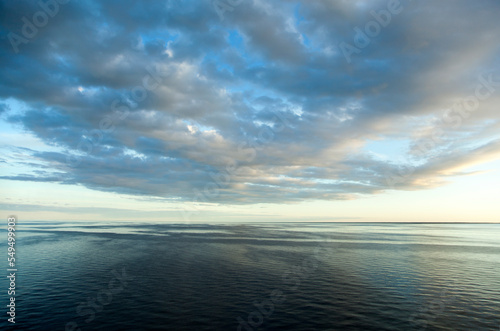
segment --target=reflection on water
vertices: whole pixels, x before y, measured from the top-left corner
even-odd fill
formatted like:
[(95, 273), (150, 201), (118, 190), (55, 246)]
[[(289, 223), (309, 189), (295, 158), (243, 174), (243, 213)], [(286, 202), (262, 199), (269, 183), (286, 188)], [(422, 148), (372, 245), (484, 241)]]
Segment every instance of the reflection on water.
[[(69, 322), (84, 330), (283, 330), (498, 330), (500, 305), (500, 224), (396, 224), (340, 223), (275, 223), (244, 225), (121, 224), (33, 222), (18, 225), (17, 260), (19, 269), (17, 281), (17, 328), (35, 330), (64, 330)], [(118, 273), (124, 272), (128, 277), (123, 289), (108, 298), (105, 294)], [(271, 301), (277, 290), (282, 294), (281, 300)], [(2, 247), (6, 247), (5, 235), (1, 235)], [(3, 278), (0, 284), (4, 289), (9, 288)], [(97, 300), (93, 307), (88, 300)]]

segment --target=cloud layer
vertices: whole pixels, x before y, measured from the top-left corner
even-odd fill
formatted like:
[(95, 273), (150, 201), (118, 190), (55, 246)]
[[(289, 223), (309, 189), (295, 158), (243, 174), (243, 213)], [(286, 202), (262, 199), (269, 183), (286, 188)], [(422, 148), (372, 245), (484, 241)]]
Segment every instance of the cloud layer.
[[(64, 3), (51, 2), (46, 24), (40, 24), (34, 37), (26, 36), (26, 22), (41, 23), (39, 2), (0, 1), (1, 42), (0, 57), (0, 117), (55, 148), (51, 150), (32, 148), (17, 151), (25, 156), (17, 161), (23, 170), (0, 177), (11, 180), (56, 182), (85, 186), (97, 190), (167, 198), (180, 201), (202, 201), (224, 203), (292, 202), (313, 199), (349, 199), (390, 189), (413, 190), (444, 185), (452, 176), (467, 175), (472, 165), (498, 159), (500, 152), (500, 119), (497, 111), (500, 98), (500, 4), (496, 1), (278, 1), (248, 0), (230, 2), (218, 1), (83, 1)], [(383, 153), (397, 145), (402, 147), (397, 154)], [(340, 44), (356, 47), (348, 56)]]

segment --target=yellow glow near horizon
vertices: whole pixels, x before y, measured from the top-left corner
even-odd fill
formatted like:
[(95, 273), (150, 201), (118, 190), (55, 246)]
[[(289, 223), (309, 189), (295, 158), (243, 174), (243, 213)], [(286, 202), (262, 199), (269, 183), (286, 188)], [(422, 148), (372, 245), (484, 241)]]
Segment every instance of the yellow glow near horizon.
[[(5, 215), (16, 214), (20, 219), (31, 220), (121, 220), (161, 222), (183, 222), (182, 208), (193, 211), (190, 220), (194, 222), (241, 221), (306, 221), (379, 222), (500, 222), (500, 209), (498, 204), (500, 193), (500, 170), (493, 170), (469, 176), (451, 177), (448, 185), (427, 190), (411, 191), (390, 191), (353, 200), (325, 201), (314, 201), (292, 204), (229, 205), (225, 206), (209, 205), (189, 207), (190, 204), (150, 200), (144, 198), (97, 191), (80, 186), (72, 186), (50, 183), (33, 183), (2, 180), (2, 210)], [(488, 168), (499, 166), (500, 161), (489, 163)]]

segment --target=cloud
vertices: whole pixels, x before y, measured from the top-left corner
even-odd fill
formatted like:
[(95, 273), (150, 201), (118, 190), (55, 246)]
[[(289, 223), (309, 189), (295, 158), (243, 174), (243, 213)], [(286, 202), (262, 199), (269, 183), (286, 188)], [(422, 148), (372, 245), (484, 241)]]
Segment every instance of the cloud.
[[(41, 10), (37, 2), (2, 2), (2, 42), (0, 50), (0, 98), (4, 100), (0, 112), (4, 119), (59, 150), (28, 150), (25, 164), (33, 169), (3, 176), (4, 180), (47, 181), (82, 185), (97, 190), (191, 201), (203, 193), (205, 201), (225, 203), (294, 202), (312, 199), (351, 199), (361, 195), (381, 193), (388, 188), (410, 190), (443, 185), (450, 174), (466, 173), (464, 166), (497, 158), (499, 118), (496, 106), (500, 100), (499, 22), (496, 16), (500, 5), (496, 1), (439, 3), (401, 1), (401, 11), (348, 63), (338, 46), (342, 42), (355, 43), (355, 27), (364, 28), (388, 3), (356, 1), (330, 2), (284, 1), (270, 3), (256, 0), (243, 2), (220, 19), (210, 1), (168, 1), (149, 4), (134, 1), (72, 2), (60, 6), (58, 13), (15, 53), (9, 42), (8, 33), (22, 34), (23, 18)], [(409, 139), (409, 149), (397, 160), (380, 160), (364, 148), (372, 140), (388, 141)], [(490, 96), (479, 101), (477, 109), (467, 112), (455, 105), (474, 95), (485, 79), (490, 81)], [(24, 106), (6, 112), (12, 99)], [(392, 186), (386, 182), (395, 175), (399, 180)], [(410, 176), (400, 169), (412, 168)]]

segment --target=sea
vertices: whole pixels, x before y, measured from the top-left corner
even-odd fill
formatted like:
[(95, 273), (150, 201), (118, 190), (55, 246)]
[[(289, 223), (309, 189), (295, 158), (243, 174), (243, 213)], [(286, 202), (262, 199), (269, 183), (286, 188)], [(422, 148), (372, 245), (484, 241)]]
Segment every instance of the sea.
[[(0, 231), (4, 274), (0, 282), (1, 315), (0, 328), (5, 330), (245, 330), (500, 330), (500, 224), (382, 223), (313, 223), (183, 224), (160, 224), (125, 222), (17, 222), (15, 247), (15, 295), (8, 295), (9, 277), (7, 232), (4, 228)], [(15, 299), (15, 323), (9, 322), (10, 297)]]

